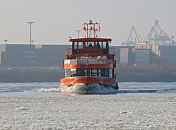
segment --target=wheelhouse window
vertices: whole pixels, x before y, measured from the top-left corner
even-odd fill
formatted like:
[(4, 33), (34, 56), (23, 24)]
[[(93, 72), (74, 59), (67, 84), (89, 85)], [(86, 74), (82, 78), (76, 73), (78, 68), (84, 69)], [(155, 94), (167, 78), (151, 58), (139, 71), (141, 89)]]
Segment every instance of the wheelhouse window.
[(83, 47), (83, 42), (78, 42), (78, 46), (80, 47), (77, 48), (82, 49)]
[(106, 42), (102, 42), (103, 46), (103, 49), (106, 49), (106, 45), (107, 43)]
[(95, 42), (95, 46), (94, 44), (95, 48), (100, 49), (101, 49), (101, 46), (99, 42)]
[(93, 48), (94, 46), (94, 42), (88, 42), (87, 48)]

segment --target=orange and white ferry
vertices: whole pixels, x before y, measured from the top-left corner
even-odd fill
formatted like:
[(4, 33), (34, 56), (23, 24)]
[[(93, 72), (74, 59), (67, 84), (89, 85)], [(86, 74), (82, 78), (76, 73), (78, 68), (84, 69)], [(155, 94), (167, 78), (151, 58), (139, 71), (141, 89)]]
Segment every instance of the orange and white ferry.
[(95, 93), (99, 93), (110, 92), (107, 90), (118, 90), (118, 82), (116, 76), (116, 61), (113, 56), (115, 56), (113, 48), (110, 48), (111, 39), (109, 38), (98, 38), (97, 36), (97, 32), (100, 31), (100, 24), (96, 22), (97, 23), (93, 23), (91, 20), (87, 23), (83, 23), (83, 29), (85, 32), (85, 37), (81, 38), (70, 38), (69, 40), (72, 44), (71, 48), (67, 48), (67, 59), (64, 60), (63, 65), (65, 72), (65, 78), (60, 79), (60, 88), (61, 92), (86, 93), (84, 94)]

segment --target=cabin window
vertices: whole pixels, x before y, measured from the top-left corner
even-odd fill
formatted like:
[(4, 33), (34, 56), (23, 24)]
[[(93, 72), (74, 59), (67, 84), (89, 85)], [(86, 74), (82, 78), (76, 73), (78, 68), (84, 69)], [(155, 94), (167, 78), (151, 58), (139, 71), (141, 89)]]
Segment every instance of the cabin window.
[(77, 68), (77, 76), (99, 76), (97, 75), (98, 73), (98, 69), (83, 69), (79, 68), (78, 70)]
[(113, 77), (112, 73), (112, 69), (87, 69), (80, 68), (76, 69), (69, 69), (65, 70), (65, 77), (69, 77), (80, 76), (98, 76), (107, 77), (111, 77), (112, 78)]
[(65, 72), (65, 77), (72, 77), (76, 76), (76, 69), (66, 69)]
[(103, 42), (103, 49), (106, 49), (107, 45), (106, 47), (107, 42)]
[(77, 43), (75, 42), (73, 42), (73, 49), (77, 49)]
[(94, 44), (93, 42), (88, 42), (87, 48), (93, 48)]
[(76, 49), (77, 47), (75, 42), (72, 42), (72, 52), (73, 54), (77, 54), (77, 50)]
[(75, 71), (77, 71), (77, 76), (86, 76), (86, 69), (79, 68)]
[(105, 72), (105, 77), (109, 77), (109, 69), (106, 69)]
[(101, 47), (101, 46), (99, 42), (94, 42), (93, 46), (95, 47), (93, 48), (100, 49)]
[(73, 59), (71, 61), (70, 59), (70, 64), (75, 64), (73, 65), (77, 64), (77, 60)]
[(109, 77), (113, 78), (112, 71), (112, 69), (109, 69)]
[(110, 48), (109, 47), (109, 44), (107, 40), (106, 45), (106, 49)]
[(75, 42), (73, 42), (72, 45), (72, 49), (76, 48), (75, 47)]
[(76, 75), (76, 69), (71, 69), (71, 77), (77, 76)]
[(97, 69), (97, 76), (101, 76), (101, 69)]
[(103, 42), (99, 42), (101, 48), (103, 48)]
[(79, 46), (77, 41), (76, 44), (75, 49), (79, 49)]
[(65, 77), (70, 77), (71, 75), (71, 70), (70, 69), (66, 69), (65, 72)]
[(92, 69), (91, 77), (92, 76), (97, 76), (97, 69)]
[(87, 43), (83, 42), (83, 48), (86, 48), (86, 44)]
[(88, 42), (84, 42), (85, 46), (83, 47), (87, 48), (88, 44)]
[(79, 44), (79, 49), (83, 48), (83, 43), (81, 42), (77, 43)]
[(87, 76), (91, 76), (91, 69), (86, 69), (87, 75)]
[(101, 76), (104, 77), (109, 77), (109, 69), (101, 69)]

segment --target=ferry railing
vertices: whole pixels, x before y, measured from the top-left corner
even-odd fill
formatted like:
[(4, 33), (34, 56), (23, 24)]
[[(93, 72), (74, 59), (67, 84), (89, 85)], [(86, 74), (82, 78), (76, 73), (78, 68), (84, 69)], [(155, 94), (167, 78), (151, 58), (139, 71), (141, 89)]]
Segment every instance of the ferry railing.
[(89, 59), (84, 58), (86, 59), (83, 58), (79, 59), (72, 59), (64, 60), (64, 64), (112, 64), (114, 61), (110, 59), (106, 60), (108, 59), (104, 59), (99, 57), (98, 58), (92, 59), (93, 58)]
[(66, 55), (83, 55), (87, 54), (96, 55), (102, 55), (103, 54), (103, 50), (102, 49), (92, 48), (85, 48), (77, 49), (67, 48), (66, 51)]
[(103, 54), (103, 53), (102, 49), (90, 48), (84, 48), (82, 49), (78, 49), (78, 54), (97, 54), (95, 55), (101, 54), (99, 55)]
[[(72, 55), (84, 55), (88, 54), (93, 55), (103, 55), (105, 49), (106, 51), (106, 49), (92, 48), (85, 48), (77, 49), (67, 48), (66, 50), (66, 54), (67, 56)], [(115, 54), (115, 48), (111, 47), (109, 49), (109, 54)]]

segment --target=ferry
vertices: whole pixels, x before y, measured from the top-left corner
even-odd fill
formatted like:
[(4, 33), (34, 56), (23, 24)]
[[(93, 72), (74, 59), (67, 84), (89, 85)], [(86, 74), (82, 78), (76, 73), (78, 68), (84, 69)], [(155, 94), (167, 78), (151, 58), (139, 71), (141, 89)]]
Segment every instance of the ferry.
[(69, 42), (71, 42), (71, 48), (66, 49), (66, 57), (67, 57), (63, 62), (63, 67), (65, 71), (65, 77), (60, 80), (60, 91), (62, 92), (81, 93), (85, 94), (98, 93), (104, 93), (109, 92), (112, 90), (118, 90), (118, 82), (116, 74), (116, 65), (115, 54), (114, 49), (110, 47), (111, 39), (112, 38), (101, 38), (97, 36), (97, 33), (100, 32), (100, 23), (89, 21), (90, 22), (85, 22), (83, 25), (83, 30), (85, 34), (85, 36), (80, 38), (78, 34), (78, 38), (71, 38), (70, 36)]

